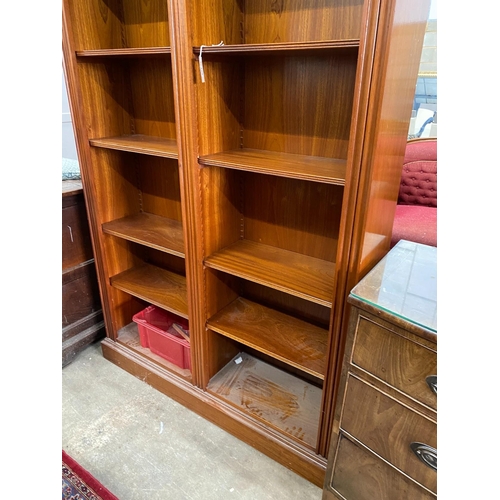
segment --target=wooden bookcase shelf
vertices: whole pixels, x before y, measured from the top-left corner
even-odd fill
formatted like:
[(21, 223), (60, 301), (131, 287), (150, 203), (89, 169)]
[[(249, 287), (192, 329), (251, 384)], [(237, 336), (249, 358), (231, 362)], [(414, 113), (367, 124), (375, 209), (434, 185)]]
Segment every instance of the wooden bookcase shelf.
[(155, 56), (160, 55), (165, 56), (170, 56), (171, 52), (171, 47), (145, 47), (143, 48), (128, 48), (106, 49), (85, 50), (77, 51), (76, 53), (77, 57), (91, 57), (95, 58), (106, 57), (132, 57)]
[[(63, 42), (64, 64), (100, 285), (107, 336), (102, 345), (105, 357), (319, 485), (323, 484), (349, 309), (344, 305), (349, 290), (388, 252), (401, 169), (430, 1), (332, 0), (185, 0), (134, 2), (123, 0), (63, 0)], [(192, 371), (187, 374), (141, 348), (132, 317), (151, 303), (189, 320)]]
[(326, 51), (350, 49), (359, 49), (359, 39), (353, 39), (351, 40), (332, 40), (304, 42), (266, 43), (243, 44), (223, 45), (213, 45), (198, 47), (193, 47), (193, 53), (196, 55), (203, 54), (210, 55), (217, 55), (221, 54), (228, 55), (234, 54), (239, 56), (244, 55), (268, 55), (277, 54), (285, 52), (301, 52), (311, 54), (322, 51)]
[(106, 233), (178, 256), (185, 258), (182, 222), (143, 212), (103, 224), (103, 231)]
[(208, 320), (207, 326), (212, 330), (226, 336), (308, 373), (320, 379), (324, 379), (328, 330), (316, 326), (240, 297), (234, 301)]
[(178, 148), (175, 139), (155, 137), (138, 134), (132, 135), (124, 135), (122, 136), (90, 139), (90, 144), (95, 147), (138, 153), (164, 157), (174, 159), (178, 159)]
[(241, 410), (261, 422), (297, 441), (312, 449), (316, 447), (318, 429), (317, 425), (321, 404), (321, 390), (313, 385), (259, 360), (241, 351), (227, 365), (210, 380), (207, 389), (210, 393)]
[(149, 264), (144, 264), (141, 266), (132, 268), (110, 278), (111, 285), (116, 288), (134, 296), (187, 319), (188, 316), (186, 278), (185, 277), (169, 271)]
[(229, 168), (267, 174), (339, 185), (345, 185), (346, 170), (347, 160), (290, 154), (280, 152), (256, 150), (254, 149), (242, 148), (201, 157), (198, 162), (202, 165)]
[(332, 305), (334, 283), (333, 283), (335, 264), (316, 258), (247, 240), (239, 240), (239, 241), (209, 256), (205, 261), (206, 266), (238, 276), (285, 292), (328, 307)]

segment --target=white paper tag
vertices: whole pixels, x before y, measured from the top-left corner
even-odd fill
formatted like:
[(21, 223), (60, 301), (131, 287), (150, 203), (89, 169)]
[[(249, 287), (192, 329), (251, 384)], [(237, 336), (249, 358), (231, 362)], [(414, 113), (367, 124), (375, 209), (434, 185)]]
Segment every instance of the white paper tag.
[(242, 361), (241, 355), (240, 358), (239, 356), (236, 360), (235, 358), (235, 363), (238, 364), (240, 364)]

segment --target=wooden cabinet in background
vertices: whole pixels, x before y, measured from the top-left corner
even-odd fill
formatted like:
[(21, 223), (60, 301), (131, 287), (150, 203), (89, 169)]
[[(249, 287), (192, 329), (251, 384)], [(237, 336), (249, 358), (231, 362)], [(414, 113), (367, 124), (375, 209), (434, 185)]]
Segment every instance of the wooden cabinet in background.
[[(149, 0), (63, 0), (63, 46), (66, 76), (100, 282), (107, 335), (101, 346), (105, 357), (318, 485), (322, 485), (347, 322), (346, 293), (388, 250), (429, 2), (370, 0), (290, 0), (282, 3), (265, 0)], [(192, 371), (183, 370), (142, 347), (132, 316), (152, 303), (189, 320)]]
[(92, 249), (90, 231), (84, 199), (82, 184), (80, 180), (67, 180), (62, 182), (62, 366), (67, 365), (84, 348), (91, 343), (104, 337), (105, 331), (97, 277)]
[(368, 500), (434, 499), (437, 493), (437, 277), (436, 248), (402, 240), (389, 253), (353, 290), (347, 302), (353, 305), (333, 429), (331, 449), (325, 482), (323, 499)]

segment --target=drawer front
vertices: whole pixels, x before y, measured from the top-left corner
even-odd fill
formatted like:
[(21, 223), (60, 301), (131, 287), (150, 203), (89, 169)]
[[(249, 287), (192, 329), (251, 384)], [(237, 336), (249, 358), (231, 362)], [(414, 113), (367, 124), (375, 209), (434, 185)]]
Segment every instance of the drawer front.
[(376, 456), (365, 449), (355, 444), (341, 435), (335, 461), (332, 479), (328, 489), (339, 493), (347, 500), (435, 500), (435, 496), (409, 479)]
[(422, 443), (436, 449), (437, 445), (437, 428), (436, 424), (362, 381), (350, 375), (347, 384), (346, 395), (341, 423), (341, 428), (353, 436), (383, 458), (430, 490), (436, 493), (437, 483), (437, 475), (436, 471), (424, 463), (410, 448), (411, 443)]
[(399, 335), (387, 329), (360, 315), (358, 321), (355, 340), (351, 362), (418, 401), (432, 408), (437, 410), (437, 383), (435, 392), (430, 388), (426, 379), (430, 376), (437, 376), (437, 357), (436, 352)]

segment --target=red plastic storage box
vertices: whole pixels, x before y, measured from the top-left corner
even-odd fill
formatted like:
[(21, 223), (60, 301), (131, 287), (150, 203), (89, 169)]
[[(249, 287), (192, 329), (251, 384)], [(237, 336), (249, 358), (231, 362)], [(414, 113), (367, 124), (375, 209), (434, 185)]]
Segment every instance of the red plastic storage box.
[(154, 353), (162, 357), (172, 363), (184, 369), (191, 369), (190, 343), (174, 330), (173, 326), (174, 322), (187, 331), (189, 330), (188, 320), (154, 306), (149, 306), (133, 316), (133, 320), (138, 326), (141, 346), (149, 349)]

